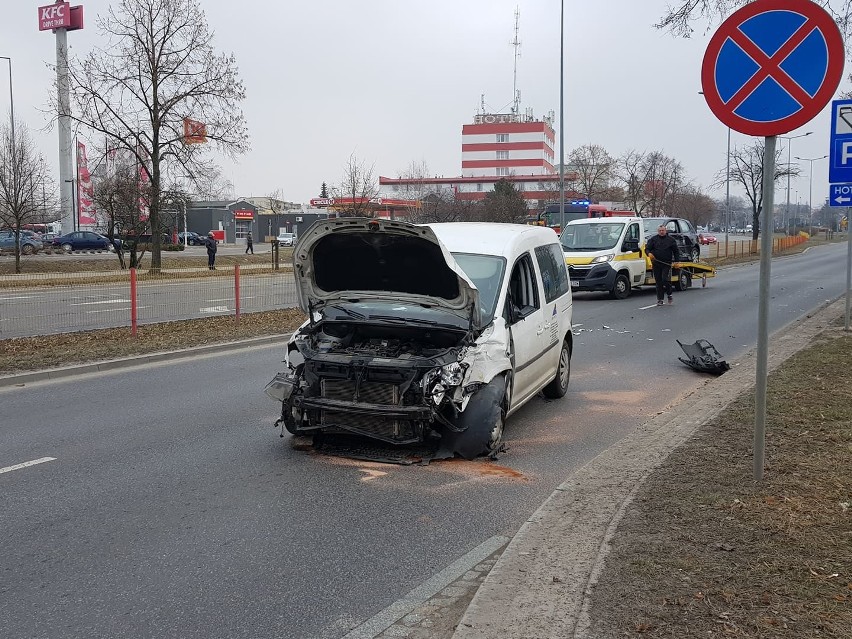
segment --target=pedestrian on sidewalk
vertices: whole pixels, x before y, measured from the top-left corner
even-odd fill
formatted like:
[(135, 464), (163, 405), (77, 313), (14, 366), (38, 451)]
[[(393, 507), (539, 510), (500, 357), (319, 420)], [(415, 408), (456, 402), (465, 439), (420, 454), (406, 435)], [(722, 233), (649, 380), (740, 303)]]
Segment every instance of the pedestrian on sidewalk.
[(209, 270), (215, 270), (215, 263), (217, 248), (217, 243), (212, 231), (209, 231), (205, 242), (208, 258), (208, 266)]
[(672, 265), (678, 258), (678, 248), (676, 240), (667, 234), (667, 229), (665, 225), (659, 225), (656, 236), (651, 237), (646, 244), (646, 252), (652, 262), (652, 271), (656, 286), (657, 305), (663, 305), (663, 298), (666, 294), (669, 305), (673, 303), (671, 278)]
[(250, 250), (252, 255), (254, 254), (253, 247), (253, 238), (251, 234), (249, 234), (246, 238), (246, 247), (245, 254), (248, 254)]

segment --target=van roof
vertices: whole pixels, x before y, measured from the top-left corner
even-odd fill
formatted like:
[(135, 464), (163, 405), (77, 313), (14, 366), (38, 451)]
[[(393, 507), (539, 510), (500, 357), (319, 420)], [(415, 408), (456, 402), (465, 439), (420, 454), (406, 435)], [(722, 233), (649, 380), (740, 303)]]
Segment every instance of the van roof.
[(637, 221), (641, 221), (644, 219), (637, 216), (612, 216), (608, 217), (584, 218), (567, 222), (565, 226), (570, 226), (586, 224), (599, 224), (616, 222)]

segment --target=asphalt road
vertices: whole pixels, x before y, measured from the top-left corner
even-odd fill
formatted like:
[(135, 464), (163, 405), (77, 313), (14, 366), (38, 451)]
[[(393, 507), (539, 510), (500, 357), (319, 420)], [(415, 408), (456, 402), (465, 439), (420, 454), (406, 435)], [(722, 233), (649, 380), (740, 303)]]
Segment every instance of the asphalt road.
[[(0, 339), (114, 327), (129, 327), (131, 323), (131, 296), (129, 278), (125, 282), (115, 283), (98, 282), (95, 278), (90, 285), (57, 286), (36, 288), (4, 289), (0, 292)], [(185, 279), (176, 274), (171, 280), (153, 282), (141, 281), (137, 283), (137, 321), (142, 324), (221, 315), (233, 315), (235, 311), (235, 279), (231, 277)], [(295, 286), (291, 270), (283, 270), (278, 274), (254, 275), (244, 271), (240, 281), (241, 312), (257, 312), (297, 306)]]
[[(705, 378), (676, 361), (681, 352), (674, 340), (708, 339), (729, 359), (754, 347), (757, 331), (758, 265), (726, 268), (706, 287), (675, 294), (675, 305), (656, 308), (652, 291), (639, 292), (621, 302), (590, 293), (575, 295), (575, 348), (570, 394), (557, 402), (536, 398), (513, 416), (506, 428), (508, 451), (497, 463), (456, 461), (406, 467), (326, 457), (292, 450), (271, 427), (278, 408), (261, 390), (280, 365), (282, 349), (270, 348), (186, 360), (0, 391), (4, 417), (0, 431), (0, 527), (4, 544), (0, 559), (0, 626), (9, 637), (282, 637), (339, 638), (489, 538), (512, 534), (573, 468), (598, 454), (668, 404), (701, 386)], [(773, 262), (771, 329), (776, 329), (845, 292), (845, 245), (832, 245)], [(50, 457), (54, 460), (24, 467), (17, 465)]]
[[(100, 283), (95, 276), (88, 286), (73, 285), (36, 288), (6, 289), (0, 291), (0, 339), (45, 334), (131, 326), (131, 296), (128, 275), (122, 283)], [(137, 321), (142, 324), (229, 314), (235, 313), (235, 283), (232, 277), (194, 279), (182, 278), (177, 271), (171, 280), (153, 282), (139, 281), (137, 291)], [(242, 271), (240, 299), (242, 312), (255, 312), (297, 306), (297, 299), (291, 271), (283, 269), (279, 275), (251, 275), (249, 271)], [(62, 261), (70, 258), (64, 255), (26, 256), (30, 259)], [(191, 247), (175, 256), (203, 255), (204, 247)], [(114, 254), (84, 254), (85, 259), (116, 260)], [(237, 246), (221, 247), (222, 254), (241, 254), (245, 249)], [(702, 246), (702, 256), (716, 255), (717, 246)], [(269, 252), (269, 246), (259, 245), (257, 252)], [(745, 239), (738, 236), (732, 236), (732, 241)]]

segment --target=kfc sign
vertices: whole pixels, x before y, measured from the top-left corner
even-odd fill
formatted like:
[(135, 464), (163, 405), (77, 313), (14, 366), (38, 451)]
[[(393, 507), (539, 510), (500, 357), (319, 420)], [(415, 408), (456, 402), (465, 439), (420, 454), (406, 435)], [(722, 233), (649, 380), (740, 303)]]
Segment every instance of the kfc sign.
[(61, 28), (67, 28), (72, 26), (70, 6), (68, 2), (58, 2), (58, 3), (38, 8), (39, 16), (39, 30), (51, 30)]

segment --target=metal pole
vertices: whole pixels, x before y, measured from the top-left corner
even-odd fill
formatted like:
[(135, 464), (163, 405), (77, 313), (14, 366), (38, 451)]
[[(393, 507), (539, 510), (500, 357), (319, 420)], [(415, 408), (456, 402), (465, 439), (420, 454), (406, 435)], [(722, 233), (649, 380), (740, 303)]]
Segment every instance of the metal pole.
[[(9, 67), (9, 81), (10, 103), (11, 143), (12, 141), (13, 154), (17, 154), (16, 143), (15, 121), (14, 112), (13, 86), (12, 81), (12, 62), (10, 57), (4, 56), (0, 56), (0, 59), (4, 59), (7, 60)], [(13, 172), (16, 171), (17, 162), (13, 162)]]
[(560, 143), (559, 147), (560, 159), (560, 229), (564, 228), (565, 197), (564, 178), (565, 170), (564, 163), (565, 159), (564, 152), (564, 0), (561, 0), (560, 23), (560, 122), (559, 126), (560, 130)]
[(74, 227), (73, 192), (69, 192), (70, 186), (73, 180), (73, 173), (71, 153), (70, 97), (68, 61), (67, 34), (67, 28), (55, 29), (56, 35), (56, 55), (58, 114), (60, 193), (60, 205), (63, 234), (71, 232)]
[(187, 248), (188, 246), (188, 235), (187, 220), (187, 216), (186, 201), (184, 200), (182, 201), (183, 209), (183, 214), (184, 236), (184, 247)]
[(730, 158), (731, 136), (731, 128), (728, 126), (727, 139), (726, 174), (726, 205), (725, 228), (725, 248), (726, 246), (725, 256), (728, 257), (728, 252), (730, 220)]
[(787, 235), (788, 223), (790, 200), (790, 181), (791, 177), (790, 173), (791, 155), (791, 138), (788, 142), (788, 152), (787, 175), (787, 182), (786, 205), (784, 219), (784, 227), (785, 235)]
[(846, 213), (847, 225), (846, 229), (847, 233), (847, 272), (846, 285), (847, 289), (846, 293), (845, 322), (844, 328), (846, 332), (850, 332), (850, 309), (852, 309), (852, 229), (850, 229), (850, 213), (852, 213), (852, 208), (846, 207)]
[(776, 136), (768, 136), (765, 140), (763, 171), (763, 207), (761, 212), (760, 229), (761, 237), (758, 324), (758, 333), (756, 383), (756, 399), (754, 445), (754, 480), (762, 480), (764, 470), (765, 431), (769, 333), (768, 332), (772, 238), (771, 224), (774, 205), (774, 192)]

